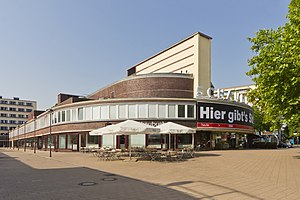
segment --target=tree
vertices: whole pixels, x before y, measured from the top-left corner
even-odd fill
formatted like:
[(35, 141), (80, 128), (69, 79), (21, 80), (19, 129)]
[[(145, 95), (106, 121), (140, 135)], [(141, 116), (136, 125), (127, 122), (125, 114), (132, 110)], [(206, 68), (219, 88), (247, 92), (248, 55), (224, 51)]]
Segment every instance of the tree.
[(254, 104), (253, 108), (254, 114), (254, 128), (256, 132), (262, 133), (264, 131), (270, 131), (270, 127), (271, 127), (270, 123), (266, 122), (265, 118), (265, 114), (256, 106)]
[(247, 75), (251, 77), (256, 84), (256, 88), (249, 93), (249, 97), (252, 102), (264, 111), (265, 115), (265, 120), (272, 123), (277, 130), (282, 122), (286, 122), (290, 128), (295, 129), (299, 127), (300, 121), (300, 0), (292, 0), (289, 6), (289, 12), (287, 16), (288, 21), (284, 26), (279, 27), (275, 30), (271, 29), (267, 30), (260, 30), (256, 33), (256, 37), (249, 38), (249, 40), (252, 44), (251, 50), (256, 54), (248, 61), (248, 64), (251, 68)]

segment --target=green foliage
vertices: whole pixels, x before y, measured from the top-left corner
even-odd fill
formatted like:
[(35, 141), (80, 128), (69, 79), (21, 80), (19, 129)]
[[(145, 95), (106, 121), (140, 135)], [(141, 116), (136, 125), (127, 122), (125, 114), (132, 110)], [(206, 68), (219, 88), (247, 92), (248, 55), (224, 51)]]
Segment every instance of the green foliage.
[(257, 88), (253, 90), (249, 93), (249, 97), (252, 102), (265, 112), (264, 120), (273, 124), (273, 129), (278, 129), (283, 121), (287, 123), (290, 128), (294, 129), (300, 125), (300, 0), (292, 0), (289, 6), (289, 12), (287, 16), (288, 22), (283, 26), (275, 30), (259, 30), (254, 38), (249, 38), (249, 40), (252, 44), (251, 50), (253, 50), (255, 54), (248, 62), (251, 69), (247, 74), (256, 83)]
[(258, 107), (254, 105), (253, 107), (254, 113), (254, 128), (257, 132), (270, 131), (271, 124), (266, 121), (264, 115), (265, 117), (265, 115)]

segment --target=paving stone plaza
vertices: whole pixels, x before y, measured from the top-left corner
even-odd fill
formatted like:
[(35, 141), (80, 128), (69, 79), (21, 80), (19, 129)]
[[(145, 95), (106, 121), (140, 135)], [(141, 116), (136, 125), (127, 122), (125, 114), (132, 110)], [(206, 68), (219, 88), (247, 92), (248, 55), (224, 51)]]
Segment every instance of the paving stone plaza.
[[(57, 180), (52, 176), (52, 184), (57, 181), (57, 185), (48, 185), (44, 192), (39, 192), (43, 195), (48, 194), (43, 198), (51, 199), (51, 194), (71, 196), (69, 186), (65, 189), (64, 181), (68, 182), (63, 176), (72, 176), (71, 181), (77, 177), (88, 177), (75, 181), (88, 185), (89, 190), (97, 193), (86, 193), (89, 199), (99, 199), (98, 197), (106, 197), (112, 199), (123, 199), (125, 194), (127, 199), (195, 199), (255, 199), (259, 200), (266, 199), (299, 199), (300, 183), (300, 148), (295, 147), (288, 149), (262, 150), (241, 150), (211, 151), (197, 152), (195, 158), (180, 162), (165, 162), (143, 161), (134, 162), (129, 160), (117, 161), (100, 161), (91, 154), (85, 154), (77, 152), (53, 152), (52, 158), (49, 158), (49, 151), (38, 151), (35, 155), (32, 150), (3, 149), (0, 150), (1, 187), (0, 191), (1, 199), (27, 199), (16, 194), (29, 193), (32, 191), (38, 192), (39, 188), (45, 184), (41, 178), (35, 178), (26, 184), (28, 186), (23, 188), (17, 180), (22, 180), (22, 176), (35, 171), (54, 170), (63, 171), (61, 176), (56, 175)], [(121, 181), (121, 185), (116, 186), (112, 184), (104, 190), (93, 190), (96, 186), (91, 185), (94, 183), (101, 185), (106, 173), (109, 180), (113, 177), (118, 176), (116, 183)], [(9, 178), (7, 175), (10, 170), (6, 165), (7, 161), (14, 161), (27, 167), (25, 172), (15, 172), (12, 170)], [(94, 171), (100, 171), (103, 175), (96, 175)], [(82, 172), (79, 168), (91, 170)], [(81, 198), (86, 194), (83, 192)], [(40, 187), (35, 187), (35, 183)], [(9, 185), (9, 191), (6, 190)], [(36, 170), (28, 170), (28, 168)], [(6, 196), (9, 192), (10, 196)]]

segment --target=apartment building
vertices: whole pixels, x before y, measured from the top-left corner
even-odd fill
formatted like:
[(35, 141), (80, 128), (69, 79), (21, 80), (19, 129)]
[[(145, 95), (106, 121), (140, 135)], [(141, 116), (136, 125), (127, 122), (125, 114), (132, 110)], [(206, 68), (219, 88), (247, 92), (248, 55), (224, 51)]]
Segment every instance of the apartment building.
[(0, 96), (0, 135), (2, 135), (6, 134), (11, 130), (12, 130), (18, 126), (24, 124), (28, 119), (29, 114), (35, 110), (36, 110), (37, 105), (37, 101), (27, 100), (22, 100), (17, 97), (13, 97), (12, 99), (6, 98), (2, 98), (4, 97)]

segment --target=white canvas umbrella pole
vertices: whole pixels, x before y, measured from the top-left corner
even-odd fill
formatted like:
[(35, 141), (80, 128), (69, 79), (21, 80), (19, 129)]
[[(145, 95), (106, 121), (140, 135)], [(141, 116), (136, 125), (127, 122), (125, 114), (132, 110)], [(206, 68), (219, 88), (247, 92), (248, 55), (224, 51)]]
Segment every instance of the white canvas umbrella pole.
[(171, 133), (169, 133), (169, 151), (171, 148)]
[(115, 135), (112, 135), (113, 139), (113, 144), (112, 148), (115, 148), (116, 150), (115, 143)]
[(195, 133), (192, 133), (192, 149), (194, 149), (195, 143)]
[(129, 151), (129, 157), (131, 161), (131, 135), (128, 135), (128, 139)]

